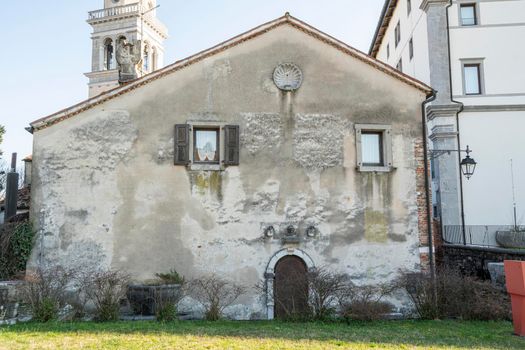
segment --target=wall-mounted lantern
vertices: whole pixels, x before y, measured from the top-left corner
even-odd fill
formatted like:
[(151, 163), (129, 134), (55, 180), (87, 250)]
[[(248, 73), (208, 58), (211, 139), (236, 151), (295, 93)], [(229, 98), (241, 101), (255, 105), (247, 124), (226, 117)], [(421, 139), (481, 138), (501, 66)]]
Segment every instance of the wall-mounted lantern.
[(449, 154), (452, 152), (463, 152), (467, 154), (465, 158), (461, 160), (460, 164), (461, 172), (468, 180), (472, 177), (476, 168), (477, 163), (474, 159), (469, 156), (472, 152), (467, 144), (466, 150), (443, 150), (439, 149), (435, 150), (430, 150), (430, 155), (432, 159), (437, 158), (444, 154)]
[(466, 157), (462, 160), (460, 164), (463, 175), (468, 179), (473, 175), (477, 164), (475, 160), (468, 155), (472, 152), (469, 148), (468, 144), (466, 149), (465, 152), (467, 153)]

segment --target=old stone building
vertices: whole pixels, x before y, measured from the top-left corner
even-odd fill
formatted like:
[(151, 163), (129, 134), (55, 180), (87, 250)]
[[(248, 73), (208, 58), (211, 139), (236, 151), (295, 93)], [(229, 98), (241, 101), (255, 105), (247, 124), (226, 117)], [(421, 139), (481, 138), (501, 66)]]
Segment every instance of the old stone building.
[[(399, 269), (418, 271), (428, 263), (427, 194), (425, 184), (424, 129), (421, 104), (433, 93), (429, 87), (294, 18), (286, 15), (225, 42), (65, 110), (31, 123), (34, 139), (31, 217), (38, 232), (29, 267), (59, 264), (72, 267), (124, 269), (140, 282), (174, 268), (188, 278), (215, 273), (250, 287), (263, 280), (269, 288), (265, 297), (252, 290), (226, 312), (238, 319), (275, 317), (272, 295), (276, 283), (283, 283), (283, 265), (292, 264), (303, 270), (323, 266), (349, 274), (356, 284), (371, 284), (392, 280)], [(400, 310), (409, 303), (401, 293), (391, 299)]]

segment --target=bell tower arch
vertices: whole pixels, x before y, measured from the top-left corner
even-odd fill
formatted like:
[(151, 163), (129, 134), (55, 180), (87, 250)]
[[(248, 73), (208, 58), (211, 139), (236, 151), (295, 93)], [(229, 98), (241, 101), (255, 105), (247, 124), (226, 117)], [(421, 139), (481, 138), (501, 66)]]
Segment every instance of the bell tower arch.
[(89, 98), (93, 97), (119, 86), (119, 65), (116, 59), (116, 55), (119, 43), (123, 39), (129, 42), (141, 42), (141, 61), (136, 65), (137, 78), (163, 67), (164, 61), (164, 42), (168, 36), (167, 28), (156, 16), (157, 0), (104, 0), (104, 8), (89, 12), (87, 22), (93, 29), (91, 37), (92, 41), (92, 58), (91, 71), (85, 74), (89, 79)]

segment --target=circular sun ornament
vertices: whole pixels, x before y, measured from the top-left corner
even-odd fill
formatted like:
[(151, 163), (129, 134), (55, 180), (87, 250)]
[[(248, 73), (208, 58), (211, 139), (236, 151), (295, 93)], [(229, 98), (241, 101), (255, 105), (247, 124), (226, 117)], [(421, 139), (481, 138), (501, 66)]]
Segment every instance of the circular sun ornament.
[(276, 86), (280, 89), (286, 91), (293, 91), (298, 89), (301, 85), (303, 80), (303, 76), (302, 72), (299, 67), (292, 63), (284, 63), (279, 65), (274, 69), (273, 79)]

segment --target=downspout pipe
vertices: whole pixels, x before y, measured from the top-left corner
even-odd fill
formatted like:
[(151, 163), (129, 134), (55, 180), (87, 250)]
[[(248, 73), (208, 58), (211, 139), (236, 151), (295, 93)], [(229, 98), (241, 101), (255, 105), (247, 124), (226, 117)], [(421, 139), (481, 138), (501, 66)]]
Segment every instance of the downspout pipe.
[[(458, 104), (460, 108), (456, 115), (457, 141), (458, 165), (461, 161), (461, 142), (459, 128), (459, 114), (464, 110), (464, 106), (462, 102), (456, 101), (453, 97), (452, 74), (451, 44), (450, 39), (450, 34), (449, 27), (450, 29), (449, 18), (449, 9), (452, 5), (452, 1), (449, 1), (448, 5), (445, 8), (446, 14), (447, 32), (447, 36), (449, 68), (450, 99), (454, 103)], [(461, 218), (462, 234), (463, 244), (466, 245), (466, 229), (465, 220), (464, 205), (463, 184), (463, 180), (461, 170), (459, 167), (459, 182), (460, 202)], [(443, 227), (442, 230), (443, 233)]]
[(428, 134), (427, 117), (426, 108), (427, 104), (435, 100), (437, 95), (436, 91), (432, 89), (432, 93), (421, 105), (422, 122), (423, 142), (424, 166), (426, 206), (427, 216), (428, 247), (429, 249), (429, 261), (431, 277), (432, 281), (435, 287), (435, 280), (436, 274), (433, 249), (434, 249), (432, 229), (432, 214), (431, 193), (429, 163), (428, 140)]

